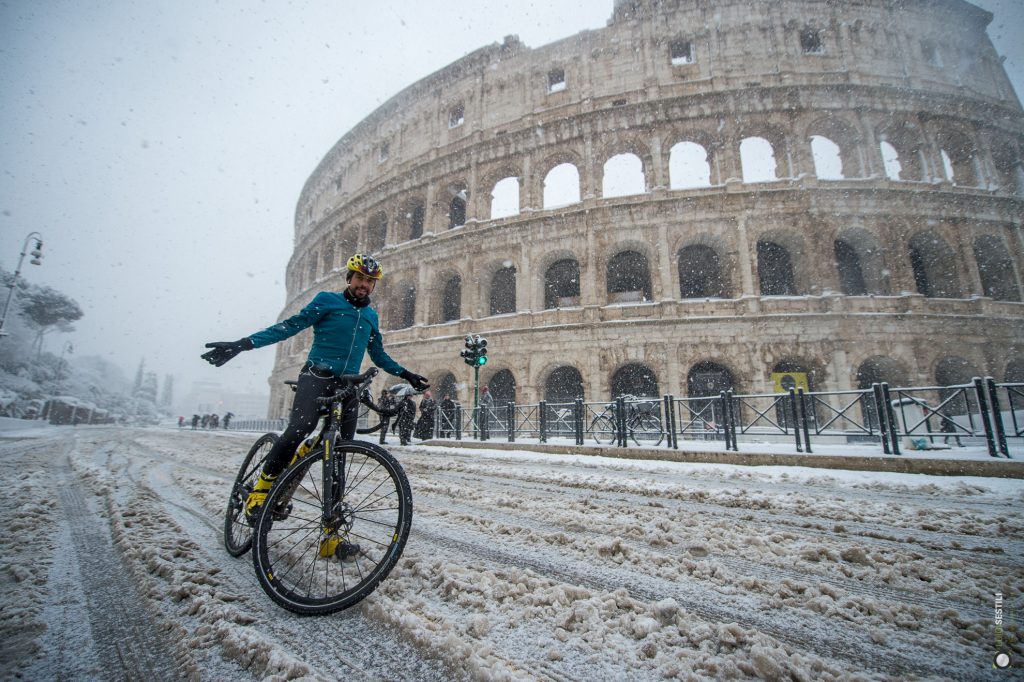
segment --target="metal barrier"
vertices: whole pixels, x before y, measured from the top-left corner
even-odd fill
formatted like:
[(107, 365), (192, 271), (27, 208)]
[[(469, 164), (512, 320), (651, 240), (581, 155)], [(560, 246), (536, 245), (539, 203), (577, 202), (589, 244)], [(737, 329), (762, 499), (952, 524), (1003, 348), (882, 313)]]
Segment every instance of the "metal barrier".
[(977, 378), (964, 385), (892, 388), (884, 382), (859, 390), (809, 392), (794, 388), (785, 393), (740, 395), (725, 390), (717, 396), (644, 398), (619, 398), (610, 402), (591, 402), (519, 404), (513, 402), (487, 408), (466, 409), (458, 408), (451, 422), (439, 414), (433, 434), (440, 435), (444, 425), (450, 437), (486, 440), (499, 437), (514, 443), (520, 437), (545, 442), (562, 439), (583, 446), (587, 441), (621, 447), (661, 447), (678, 449), (683, 442), (722, 441), (726, 450), (739, 451), (739, 441), (792, 443), (797, 452), (812, 453), (815, 445), (861, 443), (880, 447), (885, 454), (900, 455), (907, 448), (943, 447), (952, 440), (959, 444), (984, 445), (992, 457), (1010, 457), (1008, 443), (1012, 439), (1024, 440), (1024, 383), (997, 384), (992, 378)]

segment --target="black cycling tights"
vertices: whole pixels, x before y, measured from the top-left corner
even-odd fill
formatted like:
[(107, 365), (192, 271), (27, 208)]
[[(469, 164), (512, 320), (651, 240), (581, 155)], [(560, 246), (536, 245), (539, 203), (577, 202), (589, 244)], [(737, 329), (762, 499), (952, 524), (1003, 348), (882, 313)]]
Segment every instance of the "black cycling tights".
[[(306, 369), (299, 374), (297, 388), (288, 425), (269, 453), (263, 471), (269, 476), (278, 476), (289, 463), (302, 440), (312, 432), (317, 424), (320, 414), (316, 399), (334, 394), (342, 386), (336, 377), (331, 376), (324, 378), (310, 374)], [(355, 434), (358, 416), (358, 397), (353, 395), (343, 403), (343, 420), (340, 430), (341, 439), (352, 439)]]

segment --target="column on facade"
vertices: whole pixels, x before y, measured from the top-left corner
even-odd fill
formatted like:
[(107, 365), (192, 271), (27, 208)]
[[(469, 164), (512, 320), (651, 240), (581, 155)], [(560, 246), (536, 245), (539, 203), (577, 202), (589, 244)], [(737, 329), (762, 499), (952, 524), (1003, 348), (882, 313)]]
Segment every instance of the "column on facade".
[(748, 212), (744, 211), (737, 216), (737, 233), (736, 246), (742, 295), (757, 295), (761, 292), (754, 287), (754, 263), (747, 233), (747, 225)]
[(658, 260), (658, 269), (659, 275), (652, 291), (652, 296), (654, 301), (674, 301), (672, 281), (672, 255), (667, 247), (669, 243), (667, 224), (662, 220), (658, 226), (658, 243), (662, 247), (656, 249)]
[(649, 191), (668, 189), (668, 174), (662, 154), (662, 139), (659, 133), (655, 133), (652, 137), (650, 146), (651, 160), (652, 165)]

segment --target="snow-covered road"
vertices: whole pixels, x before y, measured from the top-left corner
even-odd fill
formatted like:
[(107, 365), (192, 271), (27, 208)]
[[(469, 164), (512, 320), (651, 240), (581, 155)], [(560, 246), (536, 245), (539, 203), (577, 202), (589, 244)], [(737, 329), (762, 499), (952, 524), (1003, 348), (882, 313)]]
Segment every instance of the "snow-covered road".
[[(95, 428), (0, 432), (3, 485), (7, 502), (0, 514), (0, 580), (6, 596), (0, 615), (0, 653), (6, 678), (43, 679), (473, 679), (636, 680), (659, 679), (1012, 679), (1024, 664), (1019, 625), (1024, 609), (1024, 481), (696, 464), (418, 446), (392, 448), (408, 472), (414, 496), (413, 530), (401, 561), (377, 592), (349, 612), (321, 618), (297, 617), (274, 606), (258, 587), (249, 556), (233, 560), (221, 546), (222, 514), (235, 469), (256, 434)], [(991, 667), (1000, 640), (1016, 666), (1008, 671)], [(1003, 630), (993, 621), (998, 596), (1002, 598)]]

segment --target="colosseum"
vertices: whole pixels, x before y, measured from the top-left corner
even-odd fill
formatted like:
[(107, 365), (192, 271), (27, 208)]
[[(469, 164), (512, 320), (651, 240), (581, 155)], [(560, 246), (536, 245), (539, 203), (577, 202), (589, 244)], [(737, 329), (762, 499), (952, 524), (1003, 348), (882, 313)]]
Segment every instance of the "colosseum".
[[(864, 0), (853, 4), (819, 0), (616, 0), (607, 26), (532, 49), (513, 36), (469, 54), (399, 92), (341, 138), (312, 173), (299, 197), (283, 318), (300, 310), (318, 291), (343, 289), (345, 258), (356, 250), (378, 255), (387, 273), (375, 296), (389, 353), (465, 404), (473, 402), (472, 370), (460, 358), (465, 334), (481, 334), (489, 340), (489, 360), (479, 374), (499, 402), (598, 401), (619, 394), (702, 396), (730, 387), (741, 393), (772, 393), (786, 372), (813, 390), (852, 390), (882, 380), (897, 386), (957, 385), (977, 376), (1024, 381), (1024, 247), (1024, 118), (1020, 103), (985, 32), (994, 16), (962, 0)], [(280, 383), (296, 375), (311, 341), (308, 330), (278, 346), (269, 416), (285, 416), (292, 397)]]

